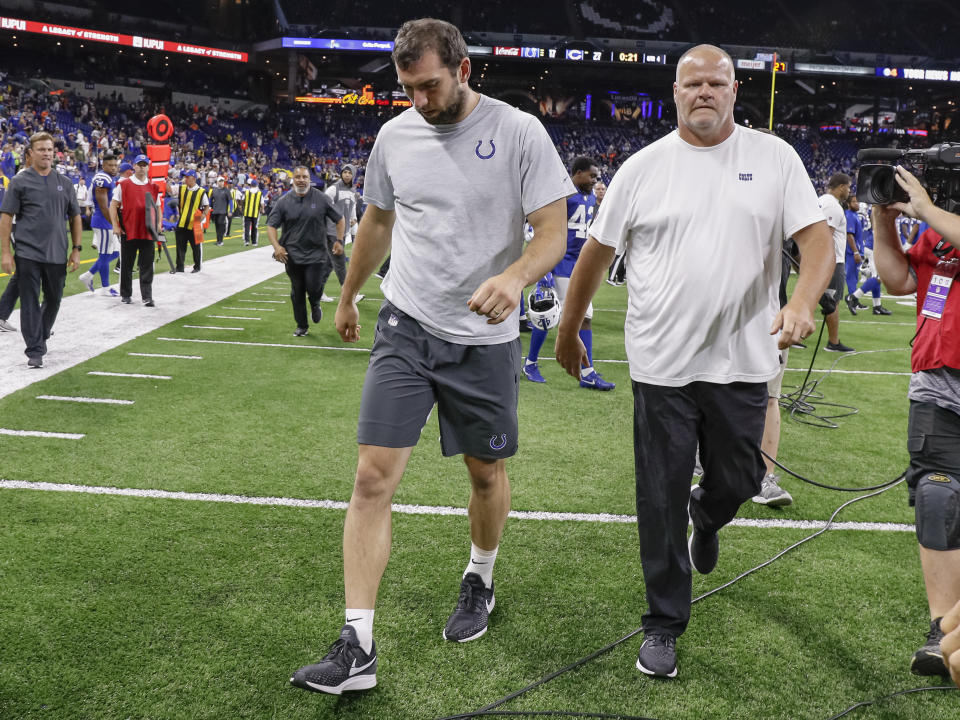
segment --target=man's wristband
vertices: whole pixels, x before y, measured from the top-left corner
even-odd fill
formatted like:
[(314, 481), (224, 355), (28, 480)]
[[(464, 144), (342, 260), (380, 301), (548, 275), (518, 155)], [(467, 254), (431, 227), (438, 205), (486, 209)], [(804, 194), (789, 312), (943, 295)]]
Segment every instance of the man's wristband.
[(82, 250), (82, 245), (74, 245), (73, 248), (74, 251), (78, 251), (78, 252)]

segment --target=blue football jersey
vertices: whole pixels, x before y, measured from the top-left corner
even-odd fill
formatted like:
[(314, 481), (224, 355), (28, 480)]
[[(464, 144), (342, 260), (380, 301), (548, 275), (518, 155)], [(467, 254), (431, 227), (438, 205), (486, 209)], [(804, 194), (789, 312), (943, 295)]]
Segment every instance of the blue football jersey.
[(109, 205), (113, 197), (114, 190), (116, 186), (116, 179), (101, 170), (95, 174), (91, 183), (92, 188), (93, 212), (91, 219), (91, 227), (99, 229), (113, 229), (109, 219), (103, 215), (98, 201), (96, 197), (96, 188), (105, 188), (107, 191), (107, 204)]
[(554, 274), (561, 277), (570, 277), (574, 266), (587, 239), (589, 226), (592, 221), (596, 207), (596, 197), (592, 192), (588, 194), (577, 193), (567, 198), (568, 229), (567, 234), (567, 249), (563, 258), (554, 269)]
[[(848, 234), (853, 234), (855, 243), (859, 253), (862, 254), (864, 249), (863, 231), (861, 222), (858, 214), (850, 210), (845, 210), (846, 220), (846, 228)], [(853, 253), (847, 244), (846, 247), (846, 253), (852, 260)]]

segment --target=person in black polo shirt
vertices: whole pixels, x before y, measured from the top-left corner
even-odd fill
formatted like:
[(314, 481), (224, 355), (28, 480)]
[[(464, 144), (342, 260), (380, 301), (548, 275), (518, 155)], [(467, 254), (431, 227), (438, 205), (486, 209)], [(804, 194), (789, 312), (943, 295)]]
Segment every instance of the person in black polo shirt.
[[(54, 143), (51, 134), (41, 132), (33, 135), (29, 140), (34, 165), (13, 178), (0, 206), (0, 267), (4, 273), (12, 273), (15, 266), (20, 285), (21, 331), (25, 341), (29, 368), (40, 368), (47, 350), (46, 341), (50, 336), (61, 303), (67, 268), (72, 272), (77, 269), (82, 242), (82, 226), (79, 207), (72, 181), (52, 169)], [(16, 259), (11, 252), (11, 229), (14, 216), (17, 224)], [(64, 224), (65, 219), (70, 221), (72, 249), (68, 256), (68, 241)], [(42, 308), (40, 302), (41, 287), (44, 296)]]
[[(278, 200), (268, 216), (267, 233), (274, 250), (274, 258), (283, 264), (291, 281), (291, 294), (294, 316), (297, 326), (294, 335), (299, 337), (309, 333), (305, 297), (309, 297), (313, 323), (319, 322), (322, 316), (320, 301), (322, 291), (321, 278), (326, 262), (327, 252), (326, 219), (336, 222), (336, 239), (342, 243), (345, 227), (344, 219), (328, 196), (316, 188), (311, 187), (309, 170), (304, 166), (297, 166), (293, 172), (293, 188)], [(277, 228), (283, 229), (279, 238)]]

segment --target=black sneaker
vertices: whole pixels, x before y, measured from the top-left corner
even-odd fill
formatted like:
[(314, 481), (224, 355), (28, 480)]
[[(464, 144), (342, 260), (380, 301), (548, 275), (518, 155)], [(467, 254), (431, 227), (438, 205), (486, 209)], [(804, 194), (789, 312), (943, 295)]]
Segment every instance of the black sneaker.
[(665, 678), (673, 678), (677, 675), (676, 652), (675, 647), (676, 639), (668, 634), (660, 633), (650, 633), (645, 635), (644, 641), (641, 646), (636, 664), (637, 669), (650, 676)]
[(859, 307), (859, 303), (856, 297), (852, 294), (846, 294), (845, 301), (851, 314), (855, 316), (857, 315), (857, 311)]
[(691, 565), (701, 574), (708, 574), (714, 570), (717, 564), (719, 552), (719, 541), (717, 533), (707, 533), (694, 527), (688, 542), (688, 548)]
[(824, 350), (831, 352), (842, 352), (840, 353), (854, 352), (854, 349), (850, 347), (845, 345), (841, 342), (834, 343), (828, 342), (825, 346)]
[(43, 367), (42, 356), (36, 356), (32, 357), (29, 357), (27, 363), (28, 367), (35, 369), (39, 369)]
[(882, 306), (874, 306), (872, 310), (873, 315), (877, 315), (888, 316), (894, 314), (890, 310)]
[(305, 336), (308, 334), (308, 329), (299, 327), (294, 331), (293, 335), (296, 337), (300, 337)]
[(155, 307), (155, 303), (152, 299), (148, 299), (143, 301), (144, 306), (147, 307)]
[(487, 631), (489, 614), (495, 606), (494, 587), (486, 588), (482, 579), (477, 573), (467, 573), (461, 583), (460, 592), (456, 609), (449, 618), (443, 632), (443, 638), (448, 641), (465, 642), (481, 637)]
[(129, 297), (121, 297), (121, 302), (125, 304), (131, 304), (133, 300)]
[(345, 691), (370, 689), (376, 686), (377, 655), (375, 642), (369, 654), (365, 653), (358, 642), (355, 629), (349, 625), (344, 625), (337, 641), (334, 642), (326, 656), (318, 663), (299, 668), (289, 680), (292, 685), (305, 690), (339, 695)]
[(315, 324), (320, 322), (322, 318), (322, 309), (319, 303), (311, 305), (311, 319)]
[(948, 677), (950, 673), (944, 662), (940, 644), (944, 634), (940, 627), (940, 617), (931, 621), (926, 643), (914, 653), (910, 665), (911, 672), (917, 675), (926, 676), (938, 675)]

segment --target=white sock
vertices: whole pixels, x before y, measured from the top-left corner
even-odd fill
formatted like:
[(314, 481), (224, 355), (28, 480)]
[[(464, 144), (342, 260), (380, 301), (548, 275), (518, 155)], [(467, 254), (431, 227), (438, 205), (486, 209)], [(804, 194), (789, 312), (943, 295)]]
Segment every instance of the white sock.
[(482, 578), (486, 587), (490, 588), (493, 582), (492, 578), (494, 565), (498, 551), (498, 547), (491, 550), (483, 550), (471, 542), (471, 559), (464, 573), (464, 576), (469, 573), (475, 573)]
[(585, 368), (581, 366), (580, 374), (582, 378), (587, 378), (590, 374), (594, 372), (593, 365)]
[(878, 297), (873, 297), (875, 298), (872, 298), (873, 307), (880, 307), (881, 305), (881, 301), (882, 299)]
[(851, 294), (858, 300), (862, 298), (864, 293), (863, 292), (862, 288), (858, 288)]
[(357, 634), (358, 640), (364, 652), (369, 654), (371, 652), (373, 641), (372, 629), (375, 610), (371, 609), (356, 609), (348, 608), (345, 613), (346, 619), (346, 623), (354, 628)]

